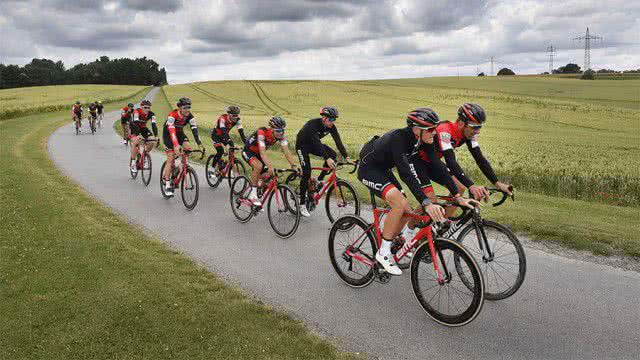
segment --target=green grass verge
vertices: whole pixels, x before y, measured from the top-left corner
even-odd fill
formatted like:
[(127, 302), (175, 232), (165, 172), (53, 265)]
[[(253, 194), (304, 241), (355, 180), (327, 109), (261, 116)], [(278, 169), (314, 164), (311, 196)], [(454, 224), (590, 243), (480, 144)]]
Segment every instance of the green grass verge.
[[(47, 155), (46, 139), (57, 126), (68, 123), (63, 112), (24, 117), (0, 122), (0, 130), (3, 134), (0, 183), (2, 206), (0, 216), (0, 359), (183, 359), (340, 358), (348, 357), (320, 338), (311, 334), (303, 325), (245, 296), (238, 289), (229, 287), (213, 275), (184, 256), (145, 235), (143, 230), (134, 227), (101, 205), (59, 172)], [(107, 107), (114, 110), (122, 104), (114, 104)]]

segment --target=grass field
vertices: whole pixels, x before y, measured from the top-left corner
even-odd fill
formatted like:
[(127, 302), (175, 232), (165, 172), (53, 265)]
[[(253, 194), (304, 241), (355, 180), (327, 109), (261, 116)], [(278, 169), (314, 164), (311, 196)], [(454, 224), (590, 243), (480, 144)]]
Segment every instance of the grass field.
[(30, 87), (0, 90), (0, 120), (14, 117), (43, 112), (57, 111), (64, 109), (71, 109), (72, 104), (77, 100), (81, 101), (84, 104), (94, 101), (101, 101), (105, 103), (110, 101), (121, 100), (126, 96), (134, 92), (139, 91), (145, 88), (144, 86), (100, 85), (65, 85), (63, 86), (52, 86)]
[[(152, 239), (100, 204), (61, 174), (48, 157), (45, 140), (58, 126), (69, 123), (66, 110), (0, 121), (4, 141), (0, 144), (1, 158), (0, 190), (2, 195), (0, 220), (0, 359), (212, 359), (225, 358), (270, 359), (295, 357), (300, 358), (325, 359), (350, 357), (309, 332), (303, 325), (243, 295), (238, 289), (229, 287), (203, 268), (156, 240)], [(121, 88), (113, 97), (125, 97), (132, 89)], [(119, 108), (122, 102), (106, 106), (111, 110)]]
[[(466, 101), (482, 103), (490, 116), (481, 137), (482, 148), (496, 169), (499, 176), (511, 181), (519, 189), (518, 203), (488, 210), (491, 216), (537, 238), (557, 241), (569, 246), (604, 254), (616, 249), (640, 257), (640, 167), (635, 165), (640, 157), (640, 142), (636, 139), (640, 126), (640, 81), (604, 81), (592, 82), (570, 79), (536, 77), (436, 78), (345, 82), (327, 81), (220, 81), (168, 86), (163, 88), (166, 99), (156, 98), (156, 113), (165, 115), (169, 108), (168, 103), (182, 96), (190, 96), (194, 103), (193, 110), (201, 125), (210, 126), (228, 103), (235, 103), (242, 107), (242, 119), (248, 131), (265, 125), (271, 113), (284, 114), (289, 124), (288, 133), (291, 140), (307, 119), (315, 117), (321, 105), (330, 104), (340, 107), (341, 115), (338, 125), (351, 156), (356, 157), (362, 143), (372, 136), (403, 125), (406, 112), (418, 106), (432, 106), (445, 119), (453, 120), (459, 105)], [(464, 148), (456, 153), (466, 171), (478, 182), (486, 182)], [(357, 186), (363, 196), (368, 196), (363, 187)]]

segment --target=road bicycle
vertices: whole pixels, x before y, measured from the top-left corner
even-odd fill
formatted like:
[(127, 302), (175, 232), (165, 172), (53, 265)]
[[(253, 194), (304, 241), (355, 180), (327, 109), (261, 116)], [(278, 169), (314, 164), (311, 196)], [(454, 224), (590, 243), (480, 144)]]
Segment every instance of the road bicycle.
[[(441, 228), (437, 235), (444, 238), (454, 238), (454, 234), (460, 231), (455, 241), (463, 246), (472, 254), (479, 265), (485, 277), (485, 295), (488, 300), (499, 300), (507, 298), (515, 294), (524, 282), (526, 271), (526, 256), (523, 247), (515, 234), (505, 226), (489, 220), (483, 219), (480, 214), (480, 208), (471, 209), (459, 207), (463, 213), (453, 218), (449, 228)], [(495, 188), (487, 188), (490, 194), (502, 194), (501, 200), (491, 204), (495, 207), (502, 205), (510, 195)], [(449, 196), (437, 196), (441, 199), (449, 201), (454, 200)], [(515, 199), (512, 194), (511, 199)]]
[(152, 160), (151, 156), (147, 153), (146, 146), (147, 143), (156, 142), (154, 143), (159, 144), (159, 139), (143, 139), (138, 145), (138, 149), (136, 157), (136, 166), (138, 171), (133, 171), (130, 167), (130, 174), (132, 179), (136, 179), (139, 171), (141, 174), (141, 178), (145, 186), (148, 186), (151, 180), (152, 172)]
[[(423, 309), (434, 321), (447, 326), (462, 326), (474, 320), (480, 312), (484, 302), (484, 280), (478, 265), (471, 254), (462, 246), (454, 241), (436, 237), (432, 228), (437, 228), (437, 224), (432, 224), (428, 215), (408, 212), (404, 215), (418, 221), (416, 225), (419, 230), (412, 239), (407, 239), (391, 249), (396, 263), (411, 252), (410, 277), (413, 291), (418, 302)], [(328, 242), (331, 263), (339, 278), (349, 286), (356, 288), (361, 288), (369, 285), (375, 280), (381, 283), (389, 282), (391, 277), (375, 259), (382, 237), (381, 218), (391, 210), (387, 208), (377, 208), (373, 193), (371, 197), (374, 220), (372, 224), (355, 215), (347, 215), (337, 219), (330, 230)]]
[[(199, 183), (197, 175), (195, 171), (188, 163), (188, 156), (193, 153), (201, 153), (200, 159), (204, 158), (205, 150), (188, 150), (184, 149), (180, 155), (181, 161), (180, 166), (176, 166), (174, 157), (173, 170), (171, 178), (171, 183), (174, 189), (180, 188), (181, 197), (184, 205), (188, 210), (193, 210), (197, 204), (199, 196)], [(167, 164), (167, 160), (165, 160), (162, 165), (160, 172), (160, 187), (162, 195), (166, 200), (173, 196), (166, 193), (165, 184), (163, 177), (165, 167)]]
[[(353, 162), (338, 162), (334, 169), (327, 167), (312, 167), (312, 171), (324, 171), (328, 172), (329, 178), (323, 182), (322, 186), (318, 186), (316, 179), (312, 176), (310, 179), (309, 189), (309, 193), (307, 197), (307, 204), (301, 204), (301, 206), (306, 206), (309, 211), (313, 212), (326, 192), (325, 203), (325, 208), (328, 219), (332, 224), (337, 218), (349, 214), (360, 215), (360, 205), (356, 190), (349, 182), (337, 176), (337, 171), (346, 165), (353, 166), (353, 170), (348, 173), (352, 174), (356, 172), (358, 164), (358, 160)], [(291, 186), (295, 191), (299, 195), (299, 182), (296, 182), (301, 175), (297, 172), (289, 175), (285, 181), (286, 184)]]
[(75, 135), (80, 135), (81, 131), (81, 119), (82, 118), (78, 117), (74, 119)]
[(258, 196), (261, 205), (257, 206), (248, 198), (251, 191), (251, 184), (249, 178), (243, 175), (238, 176), (231, 185), (230, 198), (231, 207), (234, 215), (240, 223), (247, 223), (251, 218), (259, 214), (266, 203), (269, 222), (272, 228), (277, 235), (282, 238), (288, 238), (294, 235), (300, 223), (300, 206), (298, 198), (291, 187), (287, 185), (278, 183), (278, 175), (281, 174), (295, 171), (288, 169), (274, 169), (274, 175), (270, 177), (264, 171), (261, 175), (261, 182), (258, 186)]
[(88, 118), (89, 126), (91, 130), (92, 135), (94, 135), (96, 131), (96, 116), (89, 114)]
[(99, 113), (98, 116), (97, 120), (98, 128), (102, 129), (102, 126), (104, 115), (103, 113)]
[(210, 155), (206, 161), (205, 172), (206, 180), (210, 187), (217, 188), (224, 178), (227, 178), (229, 186), (231, 186), (234, 179), (238, 176), (247, 174), (245, 166), (240, 159), (236, 158), (234, 153), (243, 149), (236, 147), (229, 147), (228, 161), (226, 161), (221, 158), (218, 164), (212, 164), (216, 156), (215, 154)]

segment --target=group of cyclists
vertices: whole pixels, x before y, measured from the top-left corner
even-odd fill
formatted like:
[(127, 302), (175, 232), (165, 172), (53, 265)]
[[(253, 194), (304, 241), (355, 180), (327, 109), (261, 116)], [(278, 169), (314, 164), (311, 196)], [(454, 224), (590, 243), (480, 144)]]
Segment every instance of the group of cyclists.
[[(88, 104), (88, 113), (87, 118), (93, 131), (96, 124), (96, 122), (98, 127), (101, 127), (104, 115), (104, 107), (101, 101), (95, 101)], [(74, 124), (75, 129), (78, 134), (81, 132), (82, 117), (83, 113), (83, 109), (82, 105), (80, 101), (76, 101), (72, 107), (71, 114), (72, 120)]]
[[(488, 200), (489, 194), (485, 187), (475, 184), (458, 163), (454, 150), (465, 144), (483, 174), (500, 191), (511, 194), (511, 186), (498, 180), (492, 167), (480, 149), (478, 138), (486, 120), (486, 113), (479, 104), (466, 103), (459, 107), (456, 121), (442, 121), (432, 108), (418, 108), (408, 114), (405, 126), (374, 137), (361, 147), (357, 179), (392, 208), (384, 221), (381, 245), (375, 258), (389, 274), (400, 275), (401, 271), (392, 260), (391, 245), (398, 236), (411, 237), (414, 225), (402, 215), (410, 209), (409, 201), (393, 172), (394, 168), (420, 205), (419, 211), (424, 210), (434, 221), (443, 222), (456, 210), (438, 205), (431, 181), (446, 187), (458, 205), (470, 208), (479, 205), (477, 201)], [(298, 163), (291, 154), (286, 133), (287, 121), (280, 115), (271, 116), (267, 124), (246, 138), (240, 117), (240, 107), (230, 104), (216, 121), (210, 134), (216, 154), (214, 164), (218, 164), (234, 144), (229, 133), (235, 126), (244, 144), (241, 157), (251, 166), (249, 198), (256, 206), (260, 205), (257, 190), (260, 175), (264, 172), (273, 175), (274, 167), (267, 150), (278, 142), (287, 161), (293, 170), (300, 172), (299, 196), (301, 216), (310, 217), (307, 204), (311, 172), (310, 155), (318, 156), (323, 160), (325, 168), (335, 169), (338, 153), (320, 140), (328, 134), (332, 136), (340, 154), (347, 161), (351, 161), (335, 124), (340, 114), (334, 106), (321, 107), (320, 117), (309, 120), (297, 133), (295, 147)], [(162, 138), (168, 163), (164, 170), (165, 194), (173, 196), (173, 187), (170, 180), (174, 158), (185, 150), (192, 150), (184, 128), (188, 125), (200, 150), (204, 150), (195, 117), (191, 111), (192, 101), (185, 97), (178, 100), (176, 109), (169, 113), (162, 129)], [(131, 170), (136, 171), (136, 152), (138, 143), (146, 139), (147, 152), (154, 148), (154, 138), (159, 143), (155, 114), (151, 110), (151, 102), (145, 99), (136, 110), (131, 102), (120, 111), (124, 144), (132, 137)], [(321, 183), (327, 171), (322, 171), (316, 181)], [(468, 189), (471, 198), (462, 196)], [(152, 131), (146, 126), (150, 120)]]

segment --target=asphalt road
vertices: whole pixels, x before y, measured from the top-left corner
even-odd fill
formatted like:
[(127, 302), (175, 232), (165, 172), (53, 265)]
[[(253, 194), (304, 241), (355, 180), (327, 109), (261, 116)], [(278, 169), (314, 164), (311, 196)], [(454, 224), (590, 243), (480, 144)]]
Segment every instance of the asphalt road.
[[(296, 236), (286, 240), (275, 237), (264, 213), (245, 225), (236, 222), (229, 205), (227, 184), (213, 191), (205, 183), (203, 166), (195, 165), (200, 180), (201, 196), (198, 206), (191, 213), (184, 208), (178, 195), (166, 201), (160, 194), (158, 172), (164, 156), (158, 152), (153, 153), (154, 172), (151, 184), (145, 188), (140, 179), (133, 181), (128, 172), (128, 151), (110, 126), (118, 117), (116, 111), (105, 115), (106, 126), (92, 137), (86, 128), (81, 136), (75, 136), (70, 125), (61, 127), (50, 137), (48, 146), (51, 157), (62, 171), (100, 201), (228, 280), (265, 302), (301, 320), (346, 350), (368, 353), (373, 358), (398, 359), (440, 358), (445, 359), (601, 359), (605, 358), (640, 359), (640, 274), (553, 255), (527, 248), (528, 271), (526, 280), (519, 292), (507, 300), (486, 303), (478, 318), (469, 325), (459, 328), (447, 328), (432, 321), (417, 304), (407, 275), (393, 279), (387, 284), (374, 283), (365, 289), (352, 289), (343, 284), (334, 273), (328, 258), (327, 239), (329, 224), (321, 209), (302, 222)], [(207, 135), (203, 134), (204, 142), (210, 146)], [(87, 161), (87, 153), (91, 153), (92, 161)]]

